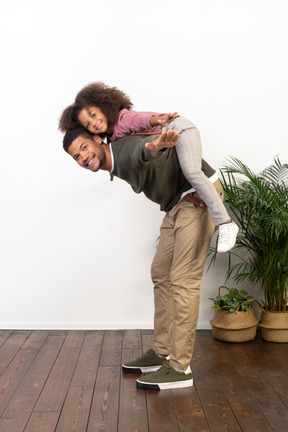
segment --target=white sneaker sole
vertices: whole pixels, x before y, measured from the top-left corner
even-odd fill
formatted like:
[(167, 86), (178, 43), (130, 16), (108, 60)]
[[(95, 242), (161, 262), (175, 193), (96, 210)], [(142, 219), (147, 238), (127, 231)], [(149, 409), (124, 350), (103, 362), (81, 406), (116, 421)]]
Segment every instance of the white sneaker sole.
[(136, 381), (137, 388), (141, 389), (152, 390), (163, 390), (180, 388), (184, 388), (193, 386), (193, 378), (189, 380), (171, 382), (161, 383), (154, 383), (144, 382), (140, 380)]

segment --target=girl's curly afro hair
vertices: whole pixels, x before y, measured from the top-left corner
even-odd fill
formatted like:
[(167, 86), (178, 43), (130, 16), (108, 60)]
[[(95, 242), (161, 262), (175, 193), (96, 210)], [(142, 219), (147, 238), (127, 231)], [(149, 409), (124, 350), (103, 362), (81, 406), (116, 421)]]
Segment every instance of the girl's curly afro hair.
[(89, 84), (79, 91), (75, 99), (75, 102), (67, 107), (63, 112), (60, 118), (59, 124), (59, 128), (62, 132), (66, 132), (71, 129), (80, 125), (78, 118), (79, 112), (84, 108), (91, 106), (95, 106), (99, 108), (106, 117), (108, 121), (108, 125), (114, 125), (116, 121), (119, 111), (125, 108), (129, 110), (133, 107), (133, 105), (130, 99), (126, 94), (115, 87), (110, 87), (102, 82), (95, 82)]
[(61, 132), (65, 133), (74, 128), (80, 126), (80, 121), (79, 123), (78, 117), (79, 113), (82, 108), (81, 106), (75, 103), (74, 103), (66, 107), (62, 113), (60, 118), (58, 127)]

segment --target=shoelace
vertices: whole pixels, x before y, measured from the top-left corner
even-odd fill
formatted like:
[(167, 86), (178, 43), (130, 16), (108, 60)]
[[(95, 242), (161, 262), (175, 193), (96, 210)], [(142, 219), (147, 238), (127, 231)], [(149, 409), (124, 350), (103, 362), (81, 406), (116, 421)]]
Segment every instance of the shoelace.
[(218, 242), (227, 241), (229, 239), (229, 235), (227, 233), (225, 234), (219, 234), (219, 237)]
[(227, 227), (225, 230), (221, 230), (219, 233), (218, 242), (225, 241), (227, 241), (228, 238), (229, 240), (229, 238), (231, 227)]
[(152, 354), (156, 354), (155, 353), (152, 349), (150, 349), (144, 354), (143, 354), (142, 358), (148, 357)]
[(153, 376), (156, 376), (163, 373), (168, 373), (171, 369), (170, 365), (168, 364), (170, 363), (165, 362), (159, 369), (153, 372), (152, 373)]

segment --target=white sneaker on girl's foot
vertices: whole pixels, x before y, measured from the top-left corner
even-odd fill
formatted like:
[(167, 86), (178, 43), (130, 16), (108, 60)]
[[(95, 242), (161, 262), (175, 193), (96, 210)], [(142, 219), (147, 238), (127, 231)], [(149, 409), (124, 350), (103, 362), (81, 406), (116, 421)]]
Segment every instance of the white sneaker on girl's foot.
[(219, 232), (217, 246), (217, 252), (221, 253), (229, 251), (235, 244), (237, 235), (239, 230), (238, 226), (232, 221), (231, 222), (222, 224), (219, 227)]

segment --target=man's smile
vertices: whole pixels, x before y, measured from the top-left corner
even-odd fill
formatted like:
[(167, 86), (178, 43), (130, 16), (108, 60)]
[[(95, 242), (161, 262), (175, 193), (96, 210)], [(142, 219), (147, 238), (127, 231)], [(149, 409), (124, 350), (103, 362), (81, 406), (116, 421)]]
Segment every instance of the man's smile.
[(86, 159), (84, 162), (84, 167), (93, 171), (97, 171), (101, 168), (102, 164), (102, 160), (95, 154), (94, 154), (90, 156), (86, 158)]

